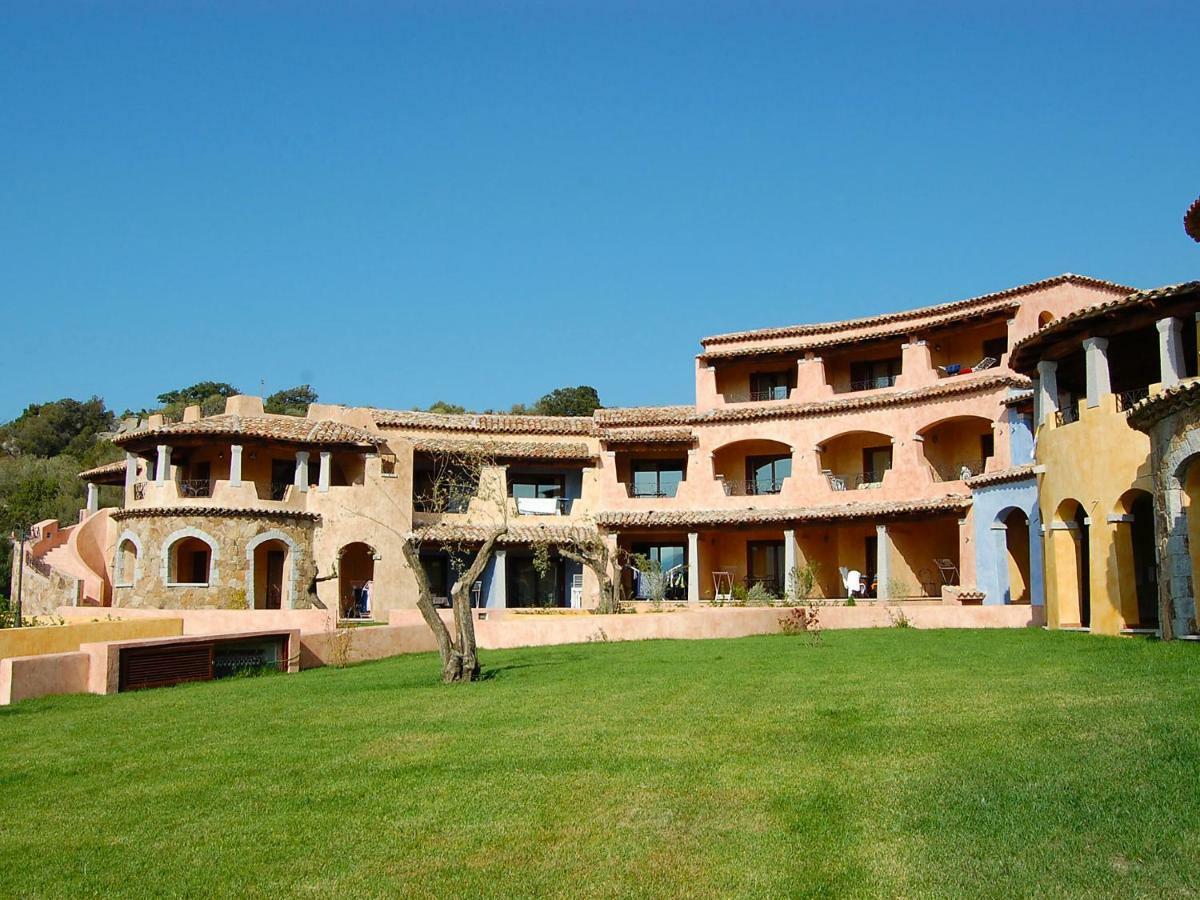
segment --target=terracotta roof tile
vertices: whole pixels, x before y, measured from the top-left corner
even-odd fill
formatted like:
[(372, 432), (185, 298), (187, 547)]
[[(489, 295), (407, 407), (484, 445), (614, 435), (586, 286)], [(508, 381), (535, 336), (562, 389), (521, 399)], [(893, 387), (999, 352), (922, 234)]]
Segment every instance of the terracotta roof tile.
[(115, 520), (167, 517), (180, 518), (210, 517), (227, 518), (262, 518), (278, 520), (297, 519), (319, 522), (321, 517), (318, 513), (291, 509), (239, 508), (207, 506), (177, 506), (173, 507), (129, 507), (112, 511), (111, 518)]
[(626, 408), (603, 408), (596, 411), (595, 420), (602, 427), (665, 425), (685, 423), (695, 411), (695, 407), (691, 405), (671, 405), (665, 406), (630, 407)]
[(605, 512), (596, 515), (597, 525), (607, 528), (650, 528), (661, 527), (672, 528), (723, 525), (748, 525), (792, 522), (803, 523), (860, 519), (875, 519), (943, 512), (962, 511), (970, 506), (970, 498), (963, 495), (948, 495), (928, 500), (885, 502), (855, 502), (835, 505), (791, 508), (761, 509), (679, 510)]
[[(506, 545), (545, 542), (554, 544), (577, 543), (595, 539), (599, 533), (595, 527), (543, 524), (510, 524), (506, 533), (497, 542)], [(437, 543), (482, 543), (492, 532), (493, 528), (483, 525), (448, 523), (438, 523), (415, 527), (412, 534), (421, 540)]]
[(1127, 413), (1127, 420), (1132, 427), (1145, 432), (1149, 431), (1155, 424), (1167, 416), (1184, 409), (1194, 407), (1200, 403), (1200, 379), (1189, 379), (1171, 387), (1167, 388), (1136, 403)]
[(407, 428), (423, 430), (485, 433), (571, 435), (592, 435), (595, 429), (592, 417), (570, 417), (493, 414), (463, 414), (453, 415), (414, 411), (370, 409), (369, 413), (379, 428)]
[(78, 473), (78, 478), (84, 481), (88, 481), (105, 477), (119, 474), (123, 476), (126, 471), (126, 462), (122, 460), (90, 468)]
[(485, 439), (462, 439), (419, 437), (414, 440), (414, 449), (422, 452), (452, 454), (456, 453), (479, 454), (484, 457), (571, 460), (585, 461), (594, 458), (596, 454), (583, 442), (515, 441), (501, 441)]
[[(943, 324), (962, 317), (1015, 306), (1014, 297), (1066, 283), (1072, 283), (1127, 294), (1136, 289), (1107, 281), (1068, 273), (1004, 290), (962, 300), (913, 309), (842, 321), (780, 327), (729, 333), (704, 338), (701, 342), (707, 358), (725, 355), (751, 355), (745, 351), (726, 353), (707, 349), (714, 344), (831, 334), (842, 331), (879, 328), (897, 323), (912, 323), (916, 320), (932, 319), (933, 323), (921, 321), (918, 327), (924, 329), (933, 324)], [(788, 349), (803, 349), (848, 342), (845, 337), (822, 342), (806, 342), (770, 349), (765, 352), (783, 352)], [(905, 334), (908, 325), (853, 339), (866, 339), (887, 334)]]
[(965, 484), (972, 488), (980, 487), (1031, 478), (1034, 476), (1034, 468), (1032, 464), (1028, 464), (989, 473), (986, 472), (964, 480)]
[(607, 445), (622, 444), (691, 443), (695, 441), (695, 436), (690, 428), (670, 427), (647, 427), (643, 428), (623, 428), (607, 429), (602, 432), (601, 438)]
[(148, 438), (180, 436), (243, 436), (299, 444), (342, 445), (373, 447), (385, 442), (383, 437), (360, 428), (331, 420), (312, 420), (305, 418), (279, 415), (241, 416), (234, 414), (220, 414), (188, 422), (175, 422), (156, 427), (121, 433), (113, 437), (113, 443), (120, 445), (136, 442)]
[(1002, 400), (1002, 405), (1010, 408), (1020, 406), (1032, 402), (1034, 395), (1034, 390), (1024, 390), (1011, 393)]
[(1005, 371), (980, 373), (949, 378), (932, 386), (908, 390), (883, 392), (867, 396), (799, 403), (781, 402), (759, 405), (733, 405), (713, 409), (693, 417), (691, 421), (696, 424), (771, 418), (821, 416), (853, 411), (934, 401), (949, 396), (993, 390), (1000, 387), (1014, 387), (1027, 388), (1031, 382), (1026, 377)]
[(1010, 365), (1015, 369), (1032, 372), (1036, 367), (1040, 350), (1060, 336), (1072, 330), (1115, 313), (1141, 306), (1151, 306), (1159, 301), (1170, 300), (1194, 293), (1200, 298), (1200, 281), (1191, 281), (1133, 293), (1078, 310), (1052, 321), (1034, 333), (1017, 342), (1010, 351)]

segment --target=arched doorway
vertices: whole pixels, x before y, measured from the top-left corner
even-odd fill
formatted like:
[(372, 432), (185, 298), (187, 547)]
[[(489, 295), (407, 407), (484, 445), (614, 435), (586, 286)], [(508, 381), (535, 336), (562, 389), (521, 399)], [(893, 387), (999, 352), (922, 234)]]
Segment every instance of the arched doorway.
[(343, 617), (368, 617), (374, 610), (374, 587), (373, 583), (375, 552), (370, 546), (362, 542), (354, 542), (343, 547), (339, 554), (339, 615)]
[(1005, 593), (1004, 602), (1010, 604), (1031, 604), (1030, 534), (1028, 517), (1021, 509), (1011, 508), (998, 516), (998, 522), (1004, 526), (1004, 536), (1005, 550), (1003, 562), (1008, 588)]
[(287, 594), (286, 583), (287, 570), (291, 563), (288, 545), (278, 538), (264, 541), (254, 548), (253, 564), (254, 568), (253, 601), (252, 606), (256, 609), (281, 609), (284, 605), (284, 599)]
[(1122, 495), (1110, 520), (1113, 524), (1114, 552), (1122, 618), (1125, 628), (1153, 629), (1158, 627), (1158, 572), (1152, 495), (1145, 491), (1134, 489)]
[(1090, 628), (1091, 615), (1089, 524), (1083, 506), (1073, 499), (1067, 499), (1060, 504), (1051, 528), (1054, 574), (1054, 596), (1060, 626)]

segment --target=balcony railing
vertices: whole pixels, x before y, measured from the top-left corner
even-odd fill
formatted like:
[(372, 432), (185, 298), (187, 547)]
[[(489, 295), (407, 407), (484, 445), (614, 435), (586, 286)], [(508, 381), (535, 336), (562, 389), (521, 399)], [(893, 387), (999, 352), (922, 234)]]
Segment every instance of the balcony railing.
[(1146, 399), (1149, 395), (1149, 387), (1144, 387), (1121, 392), (1116, 395), (1116, 406), (1118, 411), (1127, 411), (1142, 400)]
[(204, 498), (211, 497), (212, 493), (212, 483), (211, 479), (187, 479), (179, 481), (179, 493), (181, 497), (198, 498)]
[(777, 479), (737, 480), (723, 480), (724, 491), (726, 496), (752, 496), (778, 494), (782, 491), (785, 478)]
[(562, 497), (540, 498), (520, 497), (515, 499), (518, 514), (523, 516), (528, 515), (542, 515), (557, 516), (566, 515), (567, 499)]
[(862, 391), (892, 387), (896, 384), (897, 375), (886, 375), (851, 381), (849, 387), (850, 392)]
[(1055, 422), (1057, 426), (1062, 426), (1079, 421), (1079, 412), (1077, 404), (1070, 404), (1056, 411), (1055, 416)]
[(759, 390), (731, 390), (723, 392), (724, 400), (731, 403), (742, 402), (762, 402), (788, 399), (791, 388), (780, 386)]
[(138, 482), (133, 485), (133, 494), (134, 500), (139, 501), (144, 500), (146, 492), (147, 482)]
[(676, 496), (676, 490), (666, 490), (656, 487), (651, 487), (630, 485), (629, 490), (629, 496), (636, 498), (671, 498)]
[(947, 463), (930, 463), (937, 481), (944, 482), (963, 480), (984, 473), (985, 461), (978, 459), (971, 459), (967, 460), (959, 460)]
[(874, 488), (882, 485), (885, 470), (842, 473), (825, 472), (826, 479), (831, 489), (835, 491), (842, 491)]

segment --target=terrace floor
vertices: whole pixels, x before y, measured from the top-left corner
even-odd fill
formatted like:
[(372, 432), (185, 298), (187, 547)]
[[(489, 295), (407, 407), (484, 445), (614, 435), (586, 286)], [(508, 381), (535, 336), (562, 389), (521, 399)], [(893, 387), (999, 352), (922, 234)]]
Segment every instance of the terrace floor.
[(1195, 894), (1200, 884), (1200, 646), (1038, 631), (828, 631), (817, 647), (801, 637), (576, 645), (484, 653), (487, 681), (443, 688), (431, 655), (105, 697), (51, 697), (0, 709), (0, 893), (7, 896), (121, 894), (288, 896), (741, 895), (829, 894), (950, 896)]

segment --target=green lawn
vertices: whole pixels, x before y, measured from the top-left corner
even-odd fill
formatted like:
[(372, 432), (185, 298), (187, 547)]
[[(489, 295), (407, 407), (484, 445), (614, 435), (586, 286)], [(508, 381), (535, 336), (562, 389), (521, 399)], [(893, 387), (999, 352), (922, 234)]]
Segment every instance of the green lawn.
[(0, 710), (0, 895), (180, 894), (197, 896), (556, 895), (1095, 895), (1196, 894), (1200, 881), (1200, 646), (1029, 631), (941, 632), (892, 630), (828, 632), (819, 648), (784, 636), (722, 641), (599, 644), (485, 653), (488, 681), (443, 688), (432, 656), (99, 698), (50, 698)]

